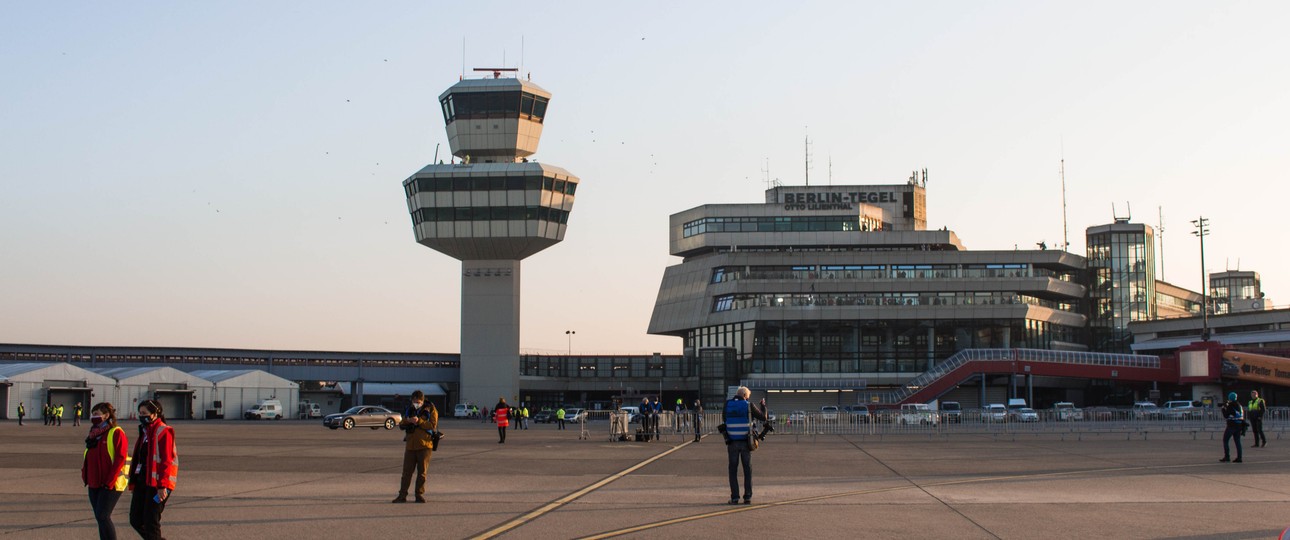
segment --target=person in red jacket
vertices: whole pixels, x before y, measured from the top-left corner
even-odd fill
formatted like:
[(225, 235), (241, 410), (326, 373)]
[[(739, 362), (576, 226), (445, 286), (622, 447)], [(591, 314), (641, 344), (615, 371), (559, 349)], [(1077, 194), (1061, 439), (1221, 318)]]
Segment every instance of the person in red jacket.
[(504, 444), (506, 436), (506, 430), (509, 425), (509, 407), (506, 403), (504, 398), (499, 398), (499, 402), (494, 406), (494, 413), (495, 421), (497, 425), (499, 434), (499, 444)]
[(111, 516), (126, 485), (127, 450), (128, 442), (124, 430), (118, 426), (114, 406), (104, 401), (91, 407), (91, 428), (85, 441), (86, 445), (81, 472), (83, 483), (87, 487), (92, 510), (98, 526), (100, 540), (116, 540), (116, 531)]
[(161, 515), (169, 498), (176, 486), (178, 464), (173, 427), (166, 424), (162, 405), (154, 400), (141, 401), (138, 407), (139, 428), (140, 434), (133, 453), (133, 460), (129, 477), (129, 487), (133, 492), (130, 513), (130, 523), (144, 540), (161, 540)]

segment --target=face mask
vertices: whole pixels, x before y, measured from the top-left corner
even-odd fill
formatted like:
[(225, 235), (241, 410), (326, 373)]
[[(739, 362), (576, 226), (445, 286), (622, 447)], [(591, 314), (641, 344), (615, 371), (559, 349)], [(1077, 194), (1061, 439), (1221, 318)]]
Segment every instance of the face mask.
[(151, 416), (142, 416), (139, 418), (140, 422), (144, 425), (147, 425), (153, 422), (154, 418)]
[(100, 425), (103, 421), (103, 417), (95, 415), (91, 417), (91, 420), (92, 426), (96, 427)]
[(423, 406), (423, 402), (413, 402), (412, 405), (414, 408), (419, 409)]

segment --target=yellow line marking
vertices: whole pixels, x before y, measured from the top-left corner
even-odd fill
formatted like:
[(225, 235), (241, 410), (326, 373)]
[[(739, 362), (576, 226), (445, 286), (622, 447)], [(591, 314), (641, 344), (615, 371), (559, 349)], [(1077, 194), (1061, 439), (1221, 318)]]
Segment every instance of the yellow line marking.
[[(599, 540), (671, 525), (743, 512), (773, 507), (798, 504), (830, 499), (902, 490), (915, 489), (921, 486), (913, 485), (859, 490), (801, 498), (747, 506), (682, 517), (615, 530), (584, 537), (579, 540)], [(1208, 464), (1186, 464), (1162, 466), (1121, 467), (1050, 473), (1039, 473), (998, 477), (989, 477), (948, 481), (922, 485), (922, 488), (951, 486), (966, 484), (1076, 475), (1085, 474), (1122, 472), (1140, 470), (1155, 470), (1214, 466)], [(1278, 460), (1259, 463), (1282, 463), (1290, 460)]]
[(474, 540), (484, 540), (493, 538), (518, 527), (577, 499), (672, 453), (692, 443), (692, 441), (687, 441), (624, 470), (614, 474), (579, 490), (547, 504), (537, 509), (472, 538)]

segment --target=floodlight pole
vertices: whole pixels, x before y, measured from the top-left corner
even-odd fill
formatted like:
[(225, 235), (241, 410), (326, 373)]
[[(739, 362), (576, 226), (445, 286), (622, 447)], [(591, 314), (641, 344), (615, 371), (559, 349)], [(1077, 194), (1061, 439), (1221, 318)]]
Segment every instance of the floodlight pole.
[(1210, 230), (1208, 227), (1209, 220), (1202, 216), (1195, 220), (1190, 221), (1196, 229), (1191, 233), (1200, 239), (1200, 251), (1202, 280), (1201, 284), (1203, 300), (1202, 307), (1202, 320), (1203, 324), (1201, 336), (1202, 341), (1208, 341), (1210, 334), (1208, 322), (1209, 306), (1209, 297), (1207, 283), (1207, 274), (1205, 268), (1204, 243), (1204, 237), (1210, 234)]

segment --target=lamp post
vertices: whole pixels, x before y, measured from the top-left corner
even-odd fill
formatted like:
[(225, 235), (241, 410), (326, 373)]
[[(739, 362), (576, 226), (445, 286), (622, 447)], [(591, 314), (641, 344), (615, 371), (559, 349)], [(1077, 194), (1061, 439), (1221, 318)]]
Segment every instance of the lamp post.
[(571, 343), (572, 337), (577, 331), (567, 330), (566, 329), (565, 333), (568, 339), (568, 351), (567, 355), (571, 357)]
[(1207, 276), (1205, 268), (1204, 255), (1204, 237), (1210, 234), (1210, 230), (1207, 223), (1210, 221), (1202, 216), (1195, 220), (1190, 221), (1196, 229), (1191, 233), (1198, 237), (1200, 242), (1200, 251), (1202, 280), (1201, 284), (1203, 300), (1202, 307), (1202, 318), (1203, 324), (1201, 336), (1202, 341), (1208, 341), (1210, 334), (1208, 325), (1209, 301), (1208, 288), (1206, 282)]

